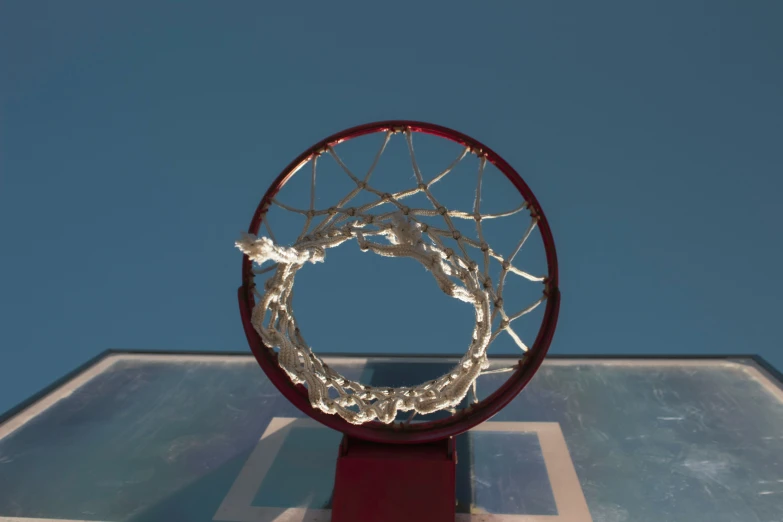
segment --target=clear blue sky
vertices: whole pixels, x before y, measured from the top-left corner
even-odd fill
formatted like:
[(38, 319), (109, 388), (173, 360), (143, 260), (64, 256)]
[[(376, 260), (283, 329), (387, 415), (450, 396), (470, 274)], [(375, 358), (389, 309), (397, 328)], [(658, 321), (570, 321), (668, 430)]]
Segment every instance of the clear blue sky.
[[(712, 1), (588, 2), (163, 2), (129, 3), (0, 1), (0, 411), (8, 408), (106, 348), (166, 350), (248, 350), (235, 305), (241, 256), (233, 245), (271, 179), (299, 152), (322, 137), (346, 127), (378, 119), (405, 118), (431, 121), (469, 133), (506, 157), (528, 181), (549, 216), (560, 255), (563, 308), (553, 353), (690, 354), (758, 353), (783, 368), (779, 328), (783, 299), (781, 213), (783, 158), (783, 4), (776, 1)], [(309, 313), (309, 339), (325, 336), (315, 350), (458, 352), (465, 346), (438, 341), (435, 334), (450, 327), (450, 316), (409, 297), (411, 289), (380, 276), (369, 284), (383, 293), (382, 305), (404, 317), (390, 328), (356, 301), (365, 282), (342, 288), (341, 307), (327, 305), (338, 284), (313, 278), (308, 290), (320, 313)], [(360, 337), (329, 346), (331, 324), (364, 324)]]

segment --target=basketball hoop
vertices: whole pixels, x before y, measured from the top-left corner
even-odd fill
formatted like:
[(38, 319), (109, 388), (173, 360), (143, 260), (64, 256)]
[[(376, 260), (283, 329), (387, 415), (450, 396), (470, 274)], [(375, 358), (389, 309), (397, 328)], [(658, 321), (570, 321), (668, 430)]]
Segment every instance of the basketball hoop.
[[(337, 133), (309, 148), (282, 171), (261, 200), (246, 235), (236, 244), (243, 253), (242, 284), (238, 293), (242, 321), (252, 352), (271, 381), (296, 406), (319, 422), (354, 437), (376, 442), (418, 443), (440, 440), (470, 429), (498, 412), (528, 383), (545, 357), (555, 330), (559, 306), (557, 259), (552, 235), (544, 214), (530, 189), (514, 169), (495, 152), (468, 136), (440, 126), (412, 121), (387, 121), (359, 126)], [(369, 254), (416, 260), (429, 271), (441, 292), (473, 306), (476, 323), (466, 353), (447, 374), (416, 386), (393, 388), (373, 387), (348, 379), (327, 366), (307, 345), (293, 313), (292, 292), (297, 272), (311, 263), (328, 262), (328, 250), (346, 244), (343, 248), (357, 247)], [(392, 139), (405, 139), (413, 173), (411, 187), (389, 193), (374, 185), (372, 175)], [(506, 333), (524, 353), (517, 365), (499, 370), (512, 372), (507, 382), (487, 397), (478, 401), (477, 382), (482, 375), (499, 371), (488, 369), (487, 350), (499, 335)], [(436, 185), (469, 155), (479, 159), (473, 191), (477, 192), (472, 208), (448, 208), (439, 201)], [(502, 212), (482, 213), (482, 178), (489, 163), (499, 170), (521, 195), (521, 204)], [(462, 148), (452, 163), (433, 175), (421, 172), (413, 144), (420, 133), (457, 143)], [(328, 207), (316, 209), (316, 179), (321, 159), (335, 162), (351, 182), (351, 190)], [(487, 220), (504, 218), (523, 212), (530, 213), (529, 227), (507, 232), (520, 236), (513, 252), (497, 252), (485, 239), (482, 226)], [(354, 138), (379, 133), (380, 144), (370, 169), (357, 175), (341, 158), (338, 146)], [(265, 216), (272, 205), (304, 217), (306, 225), (292, 245), (277, 244)], [(503, 292), (508, 277), (520, 277), (541, 286), (540, 297), (519, 311), (506, 311)], [(514, 260), (535, 229), (540, 233), (546, 257), (547, 275), (534, 275), (514, 265)], [(281, 189), (295, 174), (308, 172), (311, 178), (309, 208), (296, 208), (275, 199)], [(513, 322), (545, 303), (544, 315), (534, 342), (529, 348), (513, 329)], [(426, 415), (443, 409), (452, 412), (446, 419), (427, 420)], [(359, 205), (350, 204), (358, 194), (369, 194), (372, 201)], [(490, 277), (490, 262), (501, 266), (497, 282)], [(406, 204), (415, 195), (427, 202), (427, 206)], [(457, 408), (471, 392), (474, 403), (466, 408)], [(412, 412), (406, 421), (396, 422), (399, 412)], [(433, 226), (431, 218), (442, 219), (442, 226)], [(258, 237), (263, 222), (268, 235)], [(417, 414), (417, 422), (409, 422)]]

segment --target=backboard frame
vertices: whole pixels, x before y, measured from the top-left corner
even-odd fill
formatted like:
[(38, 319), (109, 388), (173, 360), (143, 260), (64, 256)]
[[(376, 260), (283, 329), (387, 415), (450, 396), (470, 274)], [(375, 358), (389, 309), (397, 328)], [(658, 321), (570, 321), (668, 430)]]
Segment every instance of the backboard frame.
[[(0, 414), (0, 425), (1, 425), (53, 392), (67, 382), (75, 378), (103, 360), (114, 355), (194, 355), (217, 356), (247, 356), (251, 354), (246, 351), (234, 351), (198, 350), (165, 351), (142, 349), (109, 348), (90, 358), (72, 370), (66, 373), (30, 396)], [(708, 360), (720, 361), (743, 360), (750, 361), (764, 371), (771, 380), (783, 389), (783, 371), (779, 370), (759, 354), (736, 353), (726, 354), (605, 354), (548, 354), (547, 359), (620, 360)], [(439, 358), (454, 356), (454, 354), (390, 354), (378, 353), (371, 356), (381, 358), (408, 358), (412, 359)], [(342, 352), (323, 352), (324, 357), (360, 357), (368, 355)], [(518, 359), (518, 355), (498, 354), (491, 358), (514, 360)]]
[[(730, 400), (727, 399), (721, 388), (714, 388), (708, 385), (707, 389), (702, 387), (706, 384), (703, 371), (713, 372), (710, 368), (716, 368), (716, 377), (729, 373), (737, 375), (748, 375), (764, 388), (771, 392), (776, 401), (775, 410), (767, 410), (771, 415), (773, 412), (780, 412), (780, 405), (783, 403), (783, 379), (780, 373), (759, 356), (732, 355), (731, 356), (677, 355), (672, 357), (662, 357), (662, 356), (617, 356), (617, 355), (590, 356), (567, 356), (568, 355), (553, 356), (549, 358), (549, 366), (540, 375), (541, 381), (535, 381), (529, 390), (529, 394), (522, 394), (517, 401), (508, 408), (515, 414), (510, 417), (507, 412), (471, 430), (471, 432), (460, 439), (465, 445), (464, 448), (470, 448), (467, 453), (463, 451), (461, 455), (469, 455), (470, 469), (472, 478), (475, 472), (475, 483), (469, 494), (475, 497), (466, 496), (464, 493), (459, 496), (460, 499), (472, 499), (479, 511), (470, 511), (470, 515), (464, 509), (466, 505), (462, 500), (460, 505), (462, 510), (456, 520), (492, 520), (511, 522), (516, 520), (570, 520), (566, 515), (570, 516), (572, 520), (590, 520), (585, 514), (582, 503), (564, 502), (558, 498), (576, 498), (574, 493), (580, 490), (587, 497), (589, 508), (592, 512), (590, 516), (599, 521), (606, 512), (601, 510), (608, 505), (605, 497), (596, 494), (596, 487), (606, 492), (606, 488), (620, 487), (612, 480), (618, 478), (607, 475), (606, 466), (613, 462), (613, 457), (607, 451), (612, 447), (611, 452), (619, 451), (625, 455), (626, 463), (630, 468), (624, 468), (624, 472), (618, 471), (627, 483), (633, 483), (637, 476), (643, 490), (656, 487), (651, 483), (646, 486), (643, 469), (661, 454), (655, 453), (654, 447), (659, 450), (670, 442), (666, 434), (670, 428), (684, 419), (675, 417), (678, 415), (687, 415), (690, 420), (686, 420), (682, 428), (686, 430), (679, 435), (680, 438), (672, 438), (671, 441), (676, 449), (679, 444), (685, 443), (684, 448), (688, 448), (687, 444), (695, 443), (694, 448), (711, 449), (716, 441), (726, 439), (716, 438), (688, 440), (689, 427), (698, 427), (693, 424), (694, 419), (699, 419), (701, 414), (693, 408), (699, 408), (701, 403), (690, 402), (681, 411), (658, 411), (657, 429), (655, 423), (656, 413), (652, 413), (652, 417), (644, 417), (644, 420), (653, 420), (652, 426), (646, 422), (644, 424), (633, 424), (641, 419), (632, 416), (636, 420), (624, 425), (618, 416), (619, 428), (613, 431), (609, 427), (615, 425), (607, 422), (604, 412), (612, 408), (613, 397), (617, 397), (623, 405), (622, 397), (640, 397), (636, 393), (611, 395), (617, 391), (614, 387), (623, 382), (635, 382), (635, 377), (630, 380), (602, 380), (605, 373), (594, 373), (597, 368), (616, 368), (620, 372), (625, 372), (627, 368), (648, 368), (654, 372), (651, 377), (661, 371), (661, 375), (679, 375), (680, 382), (690, 382), (691, 372), (695, 371), (697, 381), (702, 390), (710, 394), (709, 397), (715, 397), (714, 403), (720, 407), (717, 409), (703, 405), (706, 411), (713, 413), (711, 426), (717, 426), (719, 430), (721, 425), (731, 429), (721, 433), (730, 433), (734, 426), (739, 428), (740, 426), (734, 418), (742, 419), (742, 409), (732, 413)], [(102, 419), (109, 419), (104, 416), (107, 410), (95, 410), (99, 415), (97, 418), (82, 414), (78, 407), (74, 411), (73, 406), (81, 404), (81, 397), (104, 397), (103, 393), (95, 394), (95, 390), (102, 390), (106, 388), (93, 388), (93, 392), (82, 392), (84, 384), (86, 390), (91, 386), (93, 376), (104, 380), (102, 382), (135, 383), (135, 380), (125, 381), (122, 377), (119, 381), (115, 377), (109, 377), (108, 381), (105, 376), (121, 376), (121, 373), (113, 373), (115, 371), (123, 371), (134, 367), (127, 364), (135, 359), (141, 363), (140, 368), (153, 368), (171, 367), (169, 363), (173, 362), (179, 367), (179, 360), (186, 365), (182, 368), (203, 367), (204, 362), (210, 363), (207, 366), (212, 366), (211, 356), (215, 358), (216, 368), (244, 368), (242, 382), (253, 383), (256, 375), (265, 382), (264, 394), (251, 394), (241, 404), (226, 396), (224, 400), (213, 392), (232, 388), (213, 388), (212, 395), (218, 397), (207, 412), (225, 412), (221, 418), (228, 420), (233, 415), (231, 411), (246, 411), (250, 417), (242, 417), (245, 424), (251, 418), (265, 419), (270, 413), (274, 418), (297, 417), (299, 419), (305, 418), (305, 423), (302, 420), (295, 421), (303, 426), (308, 425), (313, 429), (323, 430), (325, 447), (323, 443), (320, 454), (325, 455), (327, 461), (332, 452), (332, 447), (337, 448), (336, 433), (316, 422), (306, 423), (306, 417), (288, 404), (285, 398), (279, 395), (263, 374), (258, 374), (258, 369), (251, 355), (245, 352), (189, 351), (188, 352), (156, 352), (156, 351), (137, 350), (109, 350), (88, 361), (87, 363), (65, 377), (3, 415), (4, 423), (0, 425), (0, 433), (6, 436), (15, 432), (15, 428), (22, 437), (18, 441), (25, 441), (28, 435), (34, 436), (30, 441), (37, 440), (35, 437), (40, 437), (42, 425), (37, 424), (29, 426), (25, 423), (29, 419), (44, 418), (49, 415), (47, 410), (51, 407), (53, 410), (63, 411), (62, 408), (71, 408), (67, 417), (59, 417), (67, 423), (63, 425), (67, 427), (72, 420), (78, 423), (87, 421), (87, 429), (95, 419), (99, 430), (106, 425)], [(496, 504), (492, 502), (504, 502), (501, 498), (487, 496), (489, 489), (487, 484), (492, 482), (490, 477), (507, 477), (503, 480), (501, 478), (497, 486), (505, 485), (506, 492), (510, 484), (518, 484), (520, 491), (528, 489), (526, 480), (537, 480), (536, 460), (532, 466), (522, 465), (525, 458), (536, 458), (536, 449), (532, 446), (528, 447), (531, 435), (538, 437), (538, 447), (543, 453), (543, 460), (546, 469), (546, 482), (551, 489), (555, 501), (547, 501), (539, 506), (549, 506), (547, 509), (553, 508), (554, 512), (530, 510), (530, 511), (513, 511), (512, 504)], [(368, 373), (381, 380), (395, 375), (379, 368), (397, 368), (397, 375), (403, 375), (401, 367), (408, 363), (421, 363), (425, 367), (434, 362), (448, 364), (448, 360), (458, 357), (453, 355), (424, 355), (413, 357), (400, 355), (366, 356), (360, 354), (331, 354), (334, 357), (344, 358), (340, 363), (342, 365), (363, 364), (362, 359), (369, 364), (380, 365), (375, 367), (375, 373)], [(266, 506), (270, 509), (278, 509), (279, 512), (294, 516), (300, 510), (299, 503), (282, 503), (284, 509), (280, 511), (280, 505), (274, 502), (264, 502), (263, 499), (274, 499), (270, 497), (268, 486), (264, 486), (266, 492), (258, 496), (252, 504), (245, 498), (244, 509), (240, 503), (227, 500), (226, 508), (233, 513), (239, 513), (234, 508), (241, 508), (249, 514), (247, 520), (265, 520), (256, 515), (250, 516), (250, 512), (260, 512), (254, 508)], [(759, 484), (756, 489), (767, 497), (758, 497), (761, 500), (766, 500), (766, 504), (759, 504), (759, 507), (764, 506), (768, 515), (771, 508), (774, 513), (779, 513), (768, 503), (774, 494), (776, 480), (769, 480), (783, 477), (774, 476), (774, 465), (776, 458), (758, 461), (760, 466), (762, 461), (770, 464), (764, 464), (763, 468), (748, 467), (749, 470), (755, 470), (755, 476)], [(676, 409), (679, 399), (673, 400), (673, 395), (679, 398), (677, 391), (689, 390), (676, 384), (676, 381), (657, 381), (656, 378), (634, 389), (648, 394), (648, 401), (662, 399), (664, 395), (657, 395), (657, 389), (671, 390), (667, 404)], [(563, 474), (564, 466), (548, 459), (547, 443), (556, 442), (556, 431), (565, 436), (567, 447), (561, 443), (557, 454), (566, 458), (560, 461), (573, 468), (575, 465), (577, 476), (581, 482), (578, 484), (573, 479), (570, 487), (562, 488), (560, 478), (567, 478), (568, 473)], [(686, 465), (697, 465), (693, 470), (698, 473), (702, 469), (698, 467), (701, 462), (710, 462), (712, 454), (694, 453), (677, 460), (676, 473), (671, 480), (673, 483), (681, 486), (683, 483), (683, 458)], [(265, 428), (266, 420), (251, 429), (252, 433), (247, 441), (243, 438), (242, 444), (247, 443), (247, 446), (235, 446), (250, 449), (250, 444), (261, 444), (261, 449), (268, 450), (265, 440), (256, 441), (256, 438)], [(210, 490), (220, 492), (218, 496), (222, 496), (225, 491), (230, 491), (231, 482), (236, 479), (239, 487), (243, 487), (243, 483), (238, 477), (239, 467), (230, 473), (230, 478), (224, 479), (218, 487)], [(735, 458), (744, 459), (734, 446), (714, 448), (717, 452), (714, 455), (720, 455), (719, 451), (726, 451), (726, 463)], [(647, 442), (629, 442), (625, 437), (643, 435), (638, 440), (644, 440), (649, 434), (651, 441), (657, 437), (657, 446), (646, 446)], [(263, 483), (278, 482), (274, 479), (280, 471), (280, 467), (289, 462), (286, 457), (279, 458), (274, 473)], [(608, 431), (612, 437), (611, 442), (593, 438), (587, 447), (585, 444), (589, 440), (585, 438), (593, 435), (601, 435), (601, 431)], [(300, 435), (291, 439), (298, 441), (289, 446), (286, 455), (291, 455), (291, 451), (302, 446), (302, 430), (299, 430)], [(596, 387), (582, 395), (579, 386), (582, 384), (600, 387), (605, 393), (595, 395)], [(691, 478), (700, 493), (702, 484), (714, 489), (711, 482), (699, 482), (710, 478)], [(753, 417), (759, 419), (758, 426), (766, 425), (767, 432), (761, 432), (760, 435), (776, 435), (781, 432), (768, 432), (772, 424), (763, 424), (762, 417)], [(769, 439), (767, 448), (781, 447), (777, 437), (763, 437)], [(4, 456), (13, 457), (16, 454), (7, 450), (16, 446), (17, 451), (25, 446), (17, 444), (5, 447)], [(219, 428), (219, 432), (240, 433), (243, 430), (235, 431), (239, 425), (233, 425), (234, 428), (228, 428), (229, 425)], [(645, 500), (646, 509), (653, 507), (650, 503), (652, 498), (662, 499), (653, 494), (650, 497), (639, 497)], [(511, 469), (524, 469), (527, 471), (522, 475), (517, 474), (502, 475)], [(325, 489), (308, 489), (316, 495), (316, 498), (323, 498)], [(491, 516), (484, 514), (483, 508), (492, 509), (504, 506), (506, 510), (487, 511), (486, 513), (495, 513)], [(519, 436), (513, 435), (513, 445), (508, 437), (497, 432), (519, 433)], [(748, 393), (738, 396), (742, 404), (748, 405)], [(736, 500), (752, 501), (752, 499), (740, 496), (746, 493), (735, 493)], [(583, 413), (587, 431), (581, 425), (582, 419), (576, 420), (577, 414)], [(665, 383), (662, 388), (656, 385), (657, 382), (668, 382), (673, 384), (672, 388), (667, 388)], [(496, 448), (505, 456), (500, 461), (492, 448)], [(509, 359), (509, 357), (496, 357), (496, 364), (504, 364), (503, 359)], [(635, 444), (643, 444), (639, 449), (644, 451), (630, 451)], [(778, 419), (774, 421), (779, 426), (780, 416), (776, 413), (770, 419)], [(242, 410), (233, 410), (231, 406), (246, 405)], [(513, 463), (513, 468), (506, 469), (504, 462)], [(185, 433), (200, 433), (188, 427)], [(315, 437), (320, 440), (321, 434), (306, 435), (306, 437)], [(464, 468), (461, 475), (463, 484), (466, 479)], [(533, 507), (531, 504), (521, 504), (515, 507)], [(328, 504), (322, 515), (328, 517)], [(69, 449), (72, 442), (62, 441)], [(725, 505), (727, 501), (724, 499), (724, 509), (728, 507), (731, 512), (731, 505)], [(241, 518), (233, 515), (228, 517), (238, 521)], [(160, 376), (156, 369), (154, 374), (146, 373), (146, 375)], [(201, 412), (194, 419), (205, 418)], [(502, 446), (497, 446), (497, 441), (505, 440)], [(167, 381), (175, 385), (180, 377), (176, 377), (177, 380)], [(331, 468), (322, 462), (321, 469)], [(156, 388), (156, 394), (167, 388)], [(245, 463), (243, 456), (235, 461)], [(318, 509), (319, 504), (306, 504)], [(737, 392), (747, 388), (731, 388)], [(128, 412), (135, 411), (130, 403)], [(562, 368), (572, 368), (563, 374)], [(489, 439), (481, 434), (489, 432)], [(119, 410), (115, 407), (114, 412), (126, 411), (125, 409)], [(86, 446), (82, 451), (93, 451)], [(102, 472), (99, 466), (95, 471), (100, 474)], [(6, 480), (14, 476), (5, 474)], [(151, 381), (144, 382), (165, 382), (157, 381), (157, 377)], [(682, 398), (687, 401), (689, 396), (683, 395)], [(692, 510), (694, 506), (693, 503), (687, 505)], [(58, 444), (57, 439), (48, 442)], [(220, 452), (212, 454), (220, 458)], [(638, 475), (629, 475), (629, 473), (643, 473)], [(51, 486), (44, 485), (42, 491)], [(640, 432), (638, 429), (653, 430)], [(399, 364), (403, 358), (406, 364)], [(655, 408), (655, 402), (648, 403)], [(217, 503), (210, 513), (217, 509)], [(258, 475), (259, 469), (252, 470)], [(338, 362), (334, 360), (329, 361), (330, 364)], [(186, 375), (183, 373), (175, 373), (174, 375)], [(265, 399), (274, 395), (275, 399)], [(559, 421), (561, 424), (553, 431)], [(572, 398), (564, 402), (569, 395)], [(535, 406), (541, 404), (541, 410)], [(632, 411), (644, 411), (637, 408)], [(21, 430), (30, 429), (30, 433)], [(688, 496), (687, 500), (696, 500)], [(571, 377), (564, 379), (564, 374)], [(646, 480), (656, 477), (651, 475)], [(615, 500), (622, 505), (622, 500)], [(124, 387), (128, 384), (117, 384)], [(14, 515), (14, 512), (3, 514)], [(733, 478), (741, 478), (738, 474)], [(73, 519), (65, 515), (65, 519)], [(6, 422), (11, 419), (11, 425)], [(533, 497), (528, 497), (528, 503)], [(200, 382), (214, 382), (209, 380)], [(654, 430), (658, 429), (663, 431), (657, 432)], [(162, 502), (160, 505), (169, 505)], [(149, 504), (156, 507), (158, 504)], [(667, 486), (662, 486), (665, 491)], [(116, 388), (120, 390), (128, 388)], [(702, 395), (702, 401), (706, 395)], [(62, 406), (59, 401), (63, 400)], [(119, 363), (116, 367), (115, 361)], [(227, 370), (220, 370), (221, 373)], [(758, 411), (754, 415), (759, 415)], [(23, 518), (17, 520), (27, 520)]]

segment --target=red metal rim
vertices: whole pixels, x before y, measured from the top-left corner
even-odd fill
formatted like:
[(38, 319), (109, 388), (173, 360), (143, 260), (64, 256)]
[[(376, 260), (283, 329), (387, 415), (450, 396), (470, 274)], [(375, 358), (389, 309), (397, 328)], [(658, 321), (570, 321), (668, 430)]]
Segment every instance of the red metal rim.
[(353, 437), (384, 443), (415, 443), (430, 442), (459, 434), (492, 417), (514, 398), (529, 382), (542, 363), (550, 346), (556, 328), (560, 301), (557, 258), (553, 236), (545, 215), (533, 193), (518, 173), (499, 155), (473, 138), (442, 126), (417, 121), (391, 120), (360, 125), (335, 134), (310, 147), (287, 166), (270, 186), (256, 210), (248, 229), (249, 234), (257, 235), (264, 216), (272, 200), (294, 173), (317, 152), (345, 141), (368, 134), (402, 128), (447, 139), (473, 149), (483, 151), (487, 159), (511, 181), (539, 218), (538, 227), (545, 248), (548, 272), (548, 296), (542, 322), (535, 341), (507, 381), (489, 396), (478, 403), (445, 419), (413, 423), (404, 427), (398, 423), (387, 425), (377, 422), (353, 425), (336, 415), (329, 415), (311, 407), (305, 386), (295, 385), (279, 366), (273, 349), (264, 345), (251, 323), (251, 316), (255, 301), (252, 290), (254, 279), (251, 260), (245, 255), (242, 261), (242, 285), (238, 291), (239, 307), (245, 333), (252, 353), (267, 376), (287, 399), (306, 414), (325, 425)]

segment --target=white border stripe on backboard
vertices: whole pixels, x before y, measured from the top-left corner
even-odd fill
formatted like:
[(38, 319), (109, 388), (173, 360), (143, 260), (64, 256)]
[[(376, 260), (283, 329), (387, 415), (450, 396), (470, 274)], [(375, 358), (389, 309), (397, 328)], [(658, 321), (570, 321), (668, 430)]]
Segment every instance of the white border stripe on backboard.
[(312, 419), (275, 417), (270, 422), (215, 514), (212, 520), (227, 522), (328, 522), (331, 518), (331, 511), (322, 509), (265, 507), (252, 505), (255, 497), (289, 433), (294, 428), (328, 429)]
[[(305, 428), (326, 430), (327, 428), (311, 419), (277, 417), (272, 419), (214, 516), (213, 520), (220, 522), (329, 522), (331, 510), (302, 508), (278, 508), (251, 505), (284, 442), (292, 428)], [(558, 515), (501, 514), (478, 513), (457, 515), (457, 522), (591, 522), (592, 518), (563, 434), (559, 424), (554, 422), (493, 422), (489, 421), (478, 426), (470, 431), (532, 433), (537, 435)]]
[(470, 431), (498, 432), (536, 433), (538, 438), (558, 515), (502, 514), (458, 514), (457, 522), (592, 522), (592, 518), (562, 431), (559, 424), (555, 422), (495, 422), (489, 421), (475, 427)]

